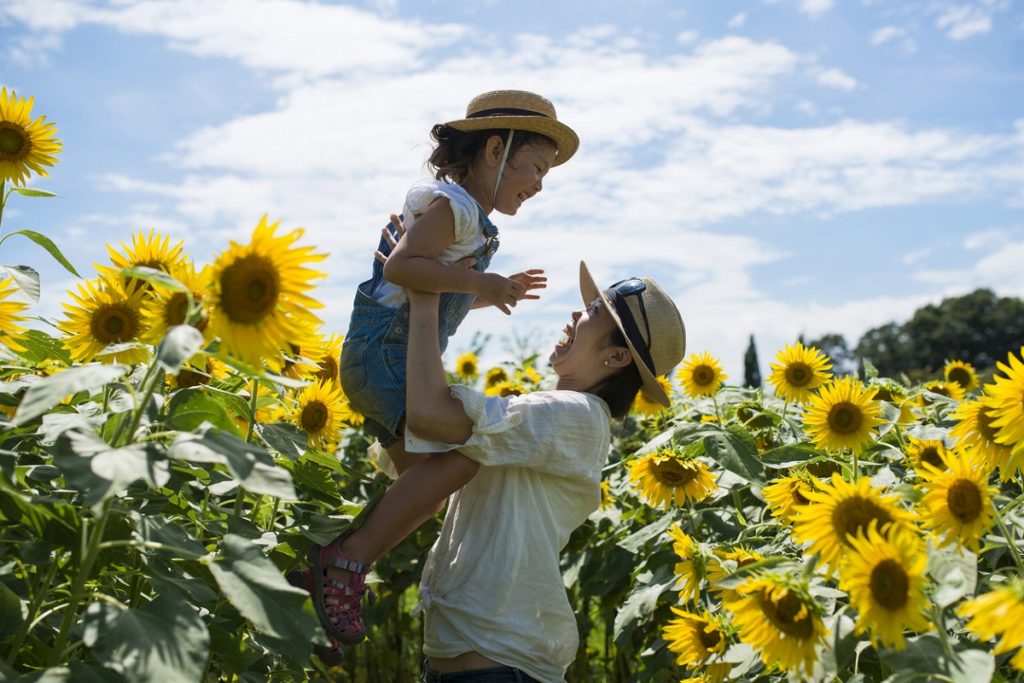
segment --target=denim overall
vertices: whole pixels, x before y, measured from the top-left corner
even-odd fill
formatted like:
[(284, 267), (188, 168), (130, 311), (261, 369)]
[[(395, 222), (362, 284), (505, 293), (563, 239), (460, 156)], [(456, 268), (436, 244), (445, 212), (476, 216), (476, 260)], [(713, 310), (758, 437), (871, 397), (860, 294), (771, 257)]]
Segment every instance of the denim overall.
[[(365, 417), (364, 429), (386, 448), (402, 439), (400, 431), (406, 408), (406, 365), (409, 325), (409, 302), (397, 308), (381, 305), (374, 300), (372, 295), (383, 281), (383, 264), (374, 259), (371, 279), (359, 284), (355, 297), (350, 324), (341, 352), (340, 369), (342, 388), (352, 407)], [(442, 353), (475, 299), (473, 295), (462, 293), (441, 293), (439, 308), (439, 344)], [(485, 272), (498, 245), (498, 229), (477, 204), (479, 222), (487, 240), (473, 255), (476, 260), (473, 268), (479, 272)], [(385, 254), (390, 254), (390, 248), (382, 236), (378, 249)], [(393, 236), (397, 235), (396, 227), (389, 223), (388, 228)]]

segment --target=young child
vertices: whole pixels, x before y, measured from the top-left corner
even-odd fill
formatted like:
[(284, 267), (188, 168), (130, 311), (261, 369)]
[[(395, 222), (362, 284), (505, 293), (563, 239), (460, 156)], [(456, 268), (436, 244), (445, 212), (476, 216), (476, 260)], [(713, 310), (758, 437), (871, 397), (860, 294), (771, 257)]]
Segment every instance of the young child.
[[(557, 118), (551, 102), (531, 92), (506, 90), (484, 93), (470, 101), (465, 118), (436, 125), (430, 133), (436, 145), (428, 163), (435, 169), (435, 179), (414, 185), (407, 194), (402, 221), (393, 219), (383, 234), (371, 278), (358, 286), (350, 324), (341, 353), (341, 384), (350, 404), (365, 417), (364, 430), (379, 440), (400, 475), (428, 455), (407, 453), (403, 444), (406, 406), (406, 361), (409, 332), (409, 307), (404, 288), (441, 293), (438, 320), (438, 339), (442, 352), (471, 306), (494, 305), (508, 315), (519, 300), (539, 298), (531, 291), (547, 286), (542, 270), (530, 270), (507, 277), (486, 272), (498, 244), (497, 229), (487, 216), (493, 211), (515, 216), (522, 204), (542, 189), (542, 180), (551, 167), (567, 162), (578, 148), (578, 136)], [(358, 643), (365, 637), (360, 608), (367, 564), (389, 550), (439, 509), (446, 497), (472, 478), (478, 465), (465, 459), (461, 466), (440, 474), (444, 482), (432, 482), (431, 489), (448, 491), (440, 498), (433, 494), (415, 502), (406, 497), (399, 506), (390, 504), (386, 494), (364, 526), (310, 552), (314, 603), (327, 634), (337, 643)]]

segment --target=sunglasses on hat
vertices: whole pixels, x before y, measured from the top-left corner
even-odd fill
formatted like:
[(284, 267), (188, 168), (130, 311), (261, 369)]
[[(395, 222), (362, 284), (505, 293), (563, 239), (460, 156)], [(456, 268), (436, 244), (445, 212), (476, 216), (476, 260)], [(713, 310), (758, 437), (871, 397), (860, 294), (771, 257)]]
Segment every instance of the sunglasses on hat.
[(626, 301), (629, 296), (636, 296), (640, 311), (647, 334), (646, 339), (651, 340), (650, 326), (641, 294), (647, 289), (647, 285), (642, 279), (633, 277), (612, 284), (606, 291), (622, 323), (624, 333), (640, 355), (646, 366), (653, 371), (654, 365), (650, 353), (649, 347), (642, 334), (634, 316)]

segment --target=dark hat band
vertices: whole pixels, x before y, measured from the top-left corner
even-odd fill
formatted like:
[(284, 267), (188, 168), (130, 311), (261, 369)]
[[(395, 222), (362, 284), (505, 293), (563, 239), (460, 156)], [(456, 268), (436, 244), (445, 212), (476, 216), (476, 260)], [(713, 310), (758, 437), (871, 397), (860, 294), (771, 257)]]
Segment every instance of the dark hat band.
[(481, 118), (485, 117), (509, 115), (518, 116), (536, 116), (550, 119), (551, 117), (543, 113), (532, 110), (513, 108), (490, 108), (467, 115), (467, 119)]

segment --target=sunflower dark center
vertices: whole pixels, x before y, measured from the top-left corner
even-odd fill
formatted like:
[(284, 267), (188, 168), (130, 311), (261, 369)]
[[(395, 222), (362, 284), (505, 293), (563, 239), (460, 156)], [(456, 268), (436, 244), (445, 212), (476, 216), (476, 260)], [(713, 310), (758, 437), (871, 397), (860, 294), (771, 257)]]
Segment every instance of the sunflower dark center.
[(90, 330), (93, 337), (102, 344), (122, 343), (134, 339), (139, 329), (137, 313), (130, 307), (119, 303), (100, 305), (92, 315), (90, 321)]
[(977, 430), (986, 441), (990, 442), (994, 442), (997, 434), (997, 429), (992, 424), (995, 419), (988, 411), (983, 408), (977, 412)]
[(714, 382), (716, 374), (713, 368), (706, 365), (699, 365), (692, 371), (692, 377), (695, 384), (699, 386), (706, 386), (710, 385)]
[(929, 391), (936, 394), (947, 397), (951, 397), (951, 392), (947, 385), (943, 383), (938, 383), (931, 386), (927, 387)]
[(835, 506), (832, 515), (832, 525), (834, 530), (844, 544), (849, 544), (849, 537), (855, 536), (868, 528), (871, 521), (877, 521), (880, 530), (893, 521), (888, 512), (872, 501), (858, 496), (853, 496), (842, 501)]
[(894, 402), (894, 396), (892, 391), (888, 389), (884, 388), (877, 388), (873, 397), (877, 400), (890, 402)]
[(776, 628), (786, 635), (803, 640), (810, 638), (813, 634), (813, 618), (798, 595), (788, 592), (785, 596), (776, 602), (772, 601), (767, 594), (762, 593), (761, 600), (762, 611)]
[(955, 367), (950, 370), (947, 379), (956, 383), (966, 390), (971, 383), (972, 378), (970, 373), (965, 368), (959, 367)]
[(278, 272), (270, 260), (258, 255), (252, 254), (238, 259), (225, 268), (221, 275), (220, 280), (222, 294), (221, 305), (229, 319), (234, 323), (247, 324), (255, 324), (259, 322), (273, 311), (280, 293)]
[(461, 364), (460, 369), (460, 374), (464, 376), (476, 374), (476, 366), (474, 362), (470, 361), (466, 361)]
[(317, 434), (326, 426), (329, 416), (329, 412), (327, 406), (321, 401), (315, 400), (309, 402), (303, 409), (301, 415), (301, 422), (303, 430), (309, 434)]
[(794, 486), (791, 490), (791, 497), (796, 505), (805, 505), (811, 501), (803, 495), (799, 486)]
[(211, 380), (210, 375), (184, 368), (176, 375), (176, 380), (179, 388), (188, 388), (196, 386), (209, 384)]
[(710, 624), (698, 625), (698, 636), (702, 645), (705, 650), (712, 651), (718, 646), (721, 641), (721, 632), (716, 628)]
[(320, 370), (317, 374), (318, 380), (331, 381), (339, 381), (339, 367), (338, 362), (333, 355), (327, 354), (319, 363)]
[(24, 158), (27, 154), (31, 145), (30, 140), (24, 129), (17, 125), (9, 122), (0, 122), (0, 152), (6, 160), (14, 160)]
[(880, 562), (873, 568), (870, 579), (870, 588), (874, 601), (887, 610), (895, 611), (903, 607), (908, 601), (910, 584), (908, 575), (900, 562), (890, 558)]
[(957, 479), (949, 488), (947, 492), (947, 504), (951, 513), (959, 520), (964, 523), (968, 523), (974, 520), (982, 513), (982, 495), (977, 485), (972, 481), (965, 479)]
[(809, 366), (802, 362), (795, 362), (788, 365), (785, 371), (785, 376), (787, 381), (791, 386), (798, 387), (803, 387), (807, 385), (813, 377), (813, 372)]
[(859, 431), (863, 423), (863, 414), (861, 408), (857, 405), (853, 403), (844, 401), (836, 404), (831, 408), (828, 418), (828, 422), (830, 430), (837, 433), (845, 435), (855, 433)]
[(165, 316), (164, 314), (165, 322), (170, 326), (184, 324), (186, 320), (188, 311), (188, 298), (184, 292), (174, 292), (168, 299), (164, 308)]
[(929, 464), (937, 468), (946, 469), (938, 448), (935, 446), (930, 445), (922, 448), (919, 454), (919, 458), (921, 462)]
[(653, 465), (652, 472), (655, 478), (662, 484), (669, 487), (676, 487), (683, 486), (697, 478), (698, 473), (696, 469), (685, 467), (675, 458), (671, 458)]

